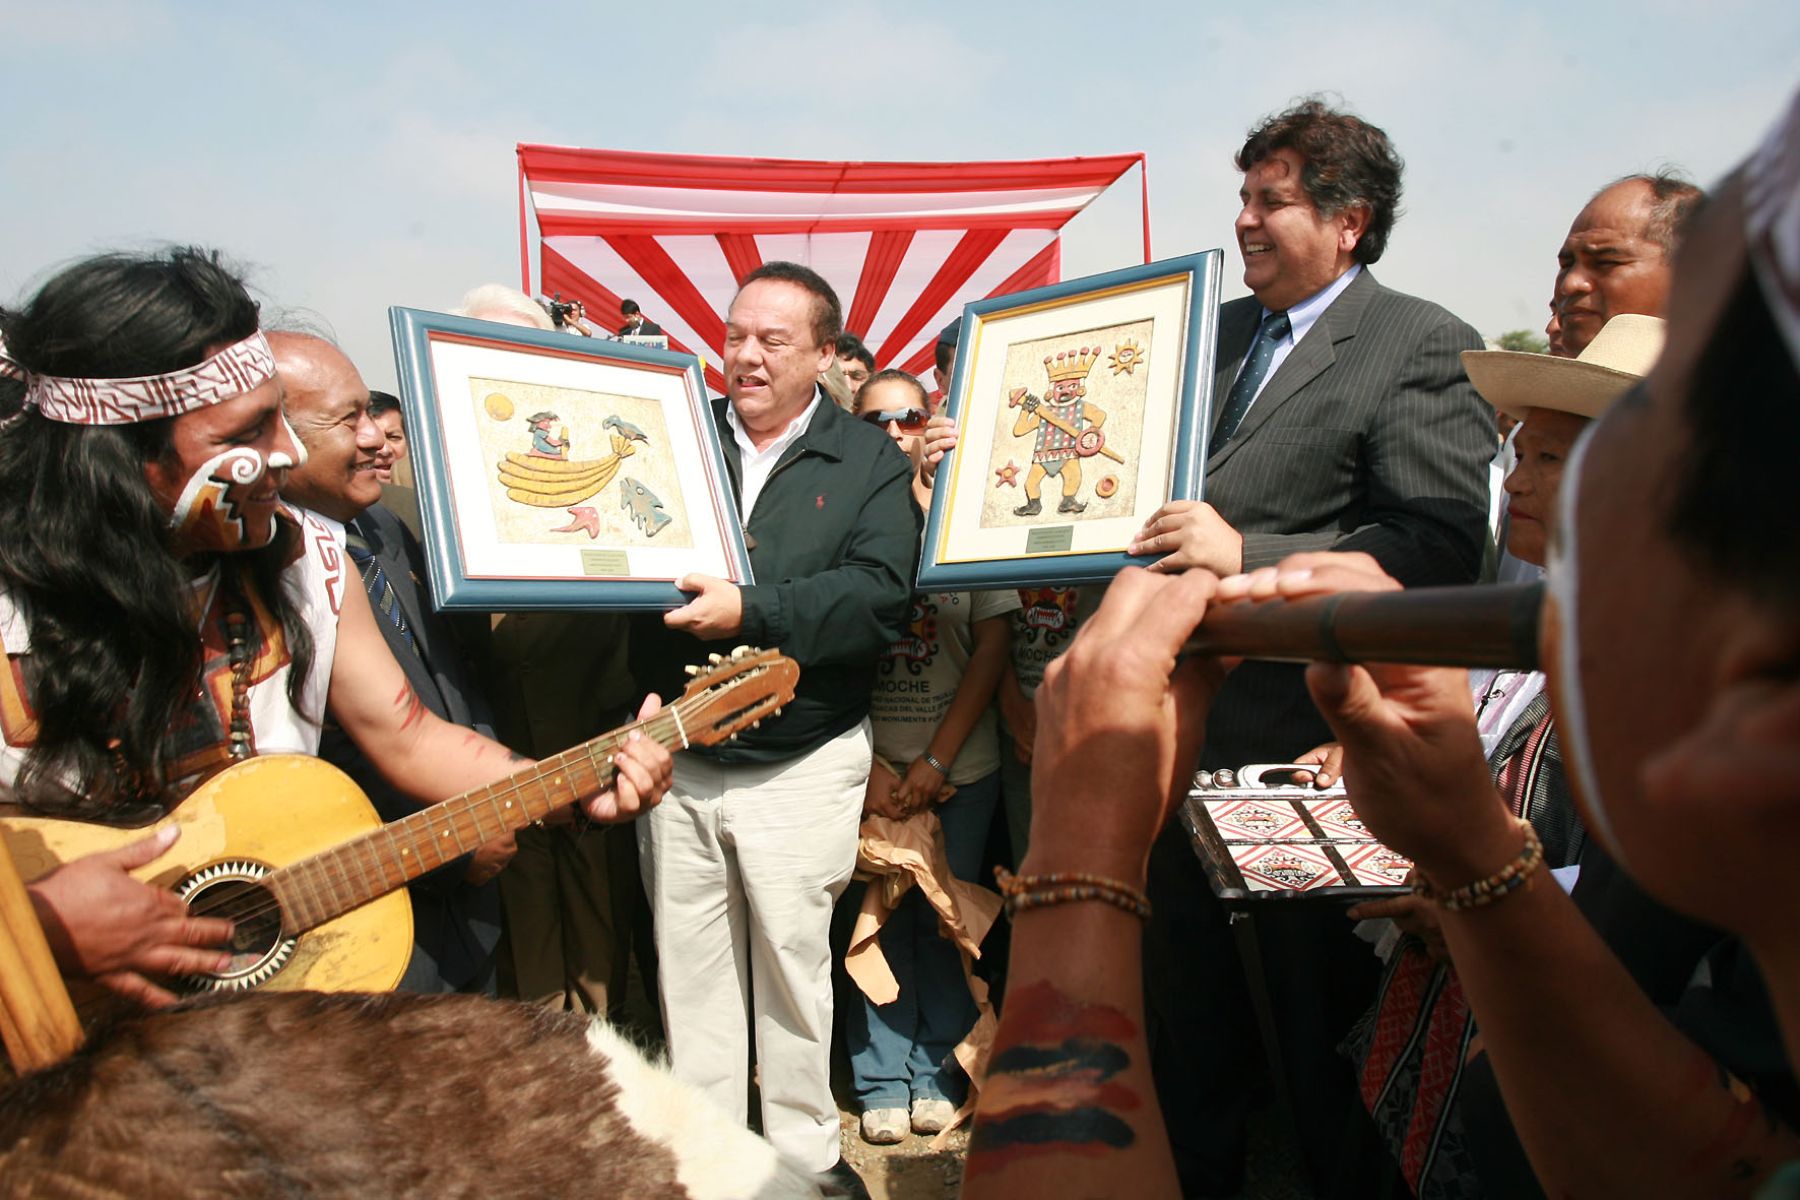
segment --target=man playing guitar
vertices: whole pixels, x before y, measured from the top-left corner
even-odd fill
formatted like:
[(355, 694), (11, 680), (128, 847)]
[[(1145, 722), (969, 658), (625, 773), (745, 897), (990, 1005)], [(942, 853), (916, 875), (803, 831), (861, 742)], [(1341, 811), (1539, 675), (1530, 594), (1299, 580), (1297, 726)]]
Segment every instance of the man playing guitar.
[[(434, 717), (415, 696), (375, 624), (369, 601), (323, 528), (283, 507), (277, 493), (288, 469), (305, 459), (282, 410), (282, 392), (252, 299), (213, 253), (179, 248), (159, 255), (103, 255), (63, 270), (19, 310), (0, 312), (0, 443), (0, 492), (12, 507), (0, 530), (0, 800), (43, 814), (131, 823), (168, 811), (198, 781), (253, 754), (315, 752), (326, 708), (387, 778), (425, 805), (512, 774), (525, 764), (499, 744)], [(33, 883), (30, 893), (62, 967), (148, 1005), (174, 1001), (151, 977), (220, 968), (230, 923), (191, 915), (173, 894), (134, 881), (124, 872), (157, 858), (175, 839), (168, 830), (121, 849), (80, 859)], [(592, 820), (628, 820), (660, 798), (670, 779), (670, 753), (651, 739), (633, 734), (616, 754), (616, 786), (582, 802)]]

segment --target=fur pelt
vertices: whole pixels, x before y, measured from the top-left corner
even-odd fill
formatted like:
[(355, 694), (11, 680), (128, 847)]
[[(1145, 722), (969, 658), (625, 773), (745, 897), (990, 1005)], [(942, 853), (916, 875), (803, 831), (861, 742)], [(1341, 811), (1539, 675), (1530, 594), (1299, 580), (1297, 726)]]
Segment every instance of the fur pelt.
[(0, 1092), (0, 1197), (353, 1196), (758, 1197), (817, 1196), (818, 1183), (597, 1020), (472, 997), (263, 992), (192, 1003), (168, 1012), (124, 1019), (97, 1033), (76, 1056)]

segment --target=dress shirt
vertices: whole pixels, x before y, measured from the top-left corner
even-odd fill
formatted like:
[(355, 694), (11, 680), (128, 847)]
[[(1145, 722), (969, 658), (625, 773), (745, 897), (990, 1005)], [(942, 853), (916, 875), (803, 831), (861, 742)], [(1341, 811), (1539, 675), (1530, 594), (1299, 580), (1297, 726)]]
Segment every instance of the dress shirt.
[(764, 484), (784, 451), (805, 432), (820, 402), (820, 394), (816, 389), (814, 398), (804, 411), (792, 421), (784, 431), (764, 448), (759, 450), (740, 421), (733, 406), (727, 400), (726, 415), (741, 455), (742, 477), (740, 503), (740, 515), (743, 522), (748, 522)]
[[(1351, 268), (1326, 287), (1286, 310), (1290, 323), (1289, 335), (1276, 344), (1271, 360), (1256, 393), (1257, 398), (1277, 372), (1285, 359), (1316, 323), (1318, 319), (1354, 280), (1362, 269), (1361, 264), (1354, 264)], [(1272, 312), (1264, 307), (1262, 320), (1266, 322)], [(1252, 408), (1256, 400), (1253, 396), (1251, 403)]]

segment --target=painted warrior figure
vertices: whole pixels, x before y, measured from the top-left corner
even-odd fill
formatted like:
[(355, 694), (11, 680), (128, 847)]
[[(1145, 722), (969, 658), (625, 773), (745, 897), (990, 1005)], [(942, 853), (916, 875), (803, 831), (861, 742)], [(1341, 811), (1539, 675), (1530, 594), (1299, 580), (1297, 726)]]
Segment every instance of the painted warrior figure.
[(1080, 459), (1094, 452), (1084, 446), (1101, 444), (1100, 428), (1106, 420), (1106, 412), (1085, 401), (1086, 378), (1099, 356), (1099, 348), (1082, 347), (1078, 351), (1045, 357), (1044, 364), (1050, 385), (1047, 396), (1041, 399), (1016, 388), (1008, 401), (1022, 410), (1011, 432), (1017, 438), (1036, 432), (1032, 462), (1024, 486), (1027, 502), (1012, 511), (1023, 518), (1041, 513), (1040, 498), (1046, 476), (1060, 477), (1062, 496), (1056, 511), (1075, 515), (1085, 511), (1086, 503), (1076, 499), (1082, 480)]

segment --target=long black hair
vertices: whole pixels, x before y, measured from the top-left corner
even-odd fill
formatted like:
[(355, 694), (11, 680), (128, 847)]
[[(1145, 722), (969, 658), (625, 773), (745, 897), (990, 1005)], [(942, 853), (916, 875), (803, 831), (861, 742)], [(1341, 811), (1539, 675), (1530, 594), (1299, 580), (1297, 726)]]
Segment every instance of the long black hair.
[[(0, 524), (0, 584), (27, 623), (31, 645), (22, 673), (38, 730), (13, 787), (18, 799), (32, 808), (60, 814), (130, 819), (173, 804), (163, 743), (171, 722), (197, 695), (203, 658), (191, 606), (191, 567), (173, 553), (168, 519), (145, 480), (144, 464), (169, 459), (174, 418), (117, 426), (68, 425), (26, 409), (0, 428), (0, 496), (8, 511)], [(177, 247), (157, 254), (107, 254), (60, 271), (17, 311), (0, 309), (6, 354), (32, 373), (90, 378), (117, 378), (158, 374), (199, 363), (213, 350), (251, 335), (258, 326), (257, 305), (216, 252)], [(299, 533), (288, 521), (278, 521), (275, 541), (259, 550), (226, 556), (220, 586), (250, 588), (281, 624), (293, 666), (288, 691), (296, 706), (310, 668), (313, 642), (293, 600), (281, 585), (281, 569), (300, 549)], [(0, 411), (17, 410), (22, 384), (5, 378)]]

